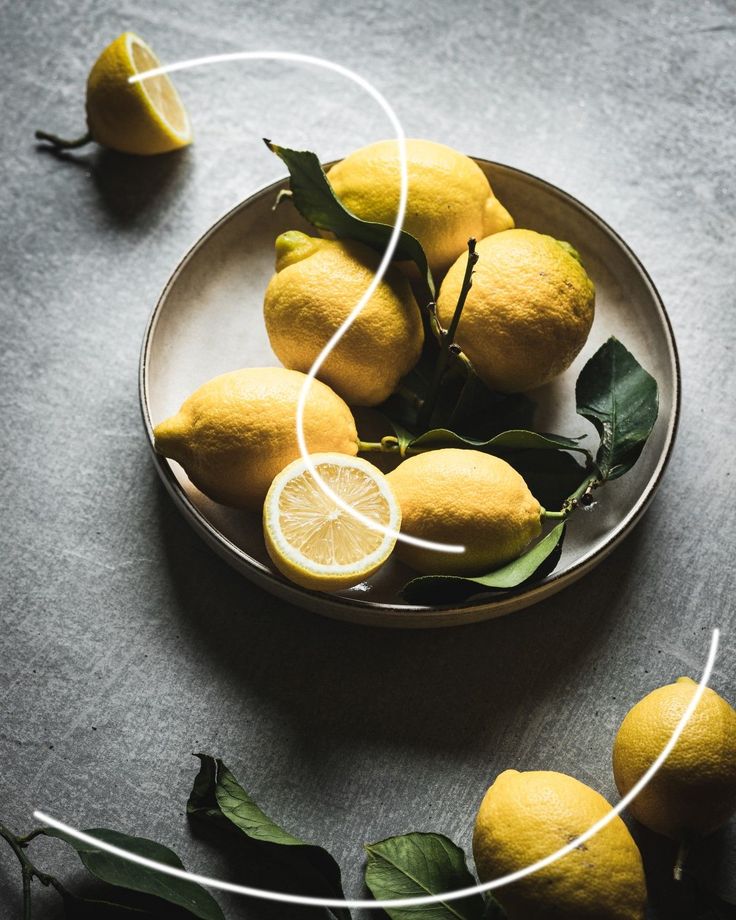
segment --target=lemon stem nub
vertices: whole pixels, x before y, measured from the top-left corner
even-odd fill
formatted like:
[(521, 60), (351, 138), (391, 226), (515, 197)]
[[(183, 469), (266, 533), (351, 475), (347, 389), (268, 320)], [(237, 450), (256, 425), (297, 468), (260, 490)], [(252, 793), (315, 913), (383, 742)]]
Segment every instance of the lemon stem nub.
[(66, 140), (49, 133), (41, 131), (35, 131), (35, 139), (48, 142), (56, 149), (62, 150), (79, 148), (91, 142), (93, 137), (89, 131), (82, 136), (73, 140)]

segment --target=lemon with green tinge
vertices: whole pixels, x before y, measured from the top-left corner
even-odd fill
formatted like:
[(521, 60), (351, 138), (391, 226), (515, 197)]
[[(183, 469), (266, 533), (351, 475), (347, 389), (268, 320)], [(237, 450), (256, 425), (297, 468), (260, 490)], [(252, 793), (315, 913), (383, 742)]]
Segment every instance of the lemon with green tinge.
[[(307, 376), (286, 368), (268, 367), (243, 369), (220, 375), (207, 382), (186, 399), (178, 413), (157, 425), (154, 430), (155, 448), (158, 453), (179, 462), (194, 485), (214, 501), (240, 508), (260, 510), (269, 487), (278, 473), (300, 455), (296, 433), (297, 402)], [(305, 439), (309, 451), (330, 451), (354, 456), (357, 452), (357, 434), (353, 417), (346, 403), (324, 383), (314, 379), (311, 383), (304, 414)]]
[(542, 508), (517, 471), (502, 459), (479, 451), (449, 448), (431, 451), (408, 458), (386, 476), (399, 502), (402, 513), (402, 532), (424, 540), (465, 546), (463, 553), (444, 552), (399, 541), (396, 548), (397, 556), (414, 570), (427, 574), (470, 575), (486, 574), (520, 555), (530, 542), (541, 534)]
[[(561, 773), (545, 771), (520, 772), (508, 770), (498, 776), (483, 798), (476, 820), (473, 837), (473, 853), (480, 881), (485, 882), (515, 872), (555, 852), (585, 832), (610, 811), (611, 806), (600, 794), (576, 779)], [(644, 920), (646, 893), (643, 867), (639, 850), (621, 818), (617, 815), (607, 826), (567, 855), (520, 880), (493, 890), (494, 895), (512, 920)]]
[[(527, 391), (547, 383), (568, 368), (587, 340), (594, 317), (595, 288), (572, 246), (531, 230), (511, 229), (479, 241), (476, 248), (479, 258), (474, 271), (472, 287), (466, 300), (455, 338), (486, 385), (493, 390), (506, 393)], [(439, 318), (446, 327), (450, 324), (460, 294), (467, 261), (461, 256), (448, 272), (442, 284), (437, 304)]]
[[(279, 571), (291, 581), (307, 589), (332, 592), (349, 588), (365, 580), (384, 563), (393, 549), (401, 520), (400, 508), (384, 475), (367, 460), (340, 454), (325, 453), (310, 455), (310, 460), (323, 483), (346, 505), (365, 519), (358, 519), (326, 493), (317, 481), (303, 457), (290, 464), (276, 476), (265, 499), (263, 515), (264, 537), (269, 556)], [(373, 528), (369, 522), (377, 524), (381, 529)]]
[[(307, 372), (326, 344), (358, 303), (373, 279), (380, 261), (380, 255), (360, 243), (313, 238), (299, 231), (288, 231), (276, 239), (276, 273), (270, 281), (264, 297), (264, 319), (273, 351), (286, 367)], [(385, 401), (418, 360), (423, 345), (423, 329), (420, 313), (407, 279), (393, 266), (319, 369), (318, 376), (352, 405), (373, 406)]]
[(149, 46), (137, 35), (129, 31), (123, 33), (103, 50), (89, 73), (86, 90), (86, 109), (88, 134), (74, 141), (67, 141), (44, 132), (36, 132), (36, 138), (48, 141), (60, 149), (79, 147), (91, 140), (114, 150), (129, 154), (154, 155), (175, 150), (192, 143), (192, 131), (187, 113), (173, 84), (166, 73), (130, 84), (129, 77), (162, 66)]
[[(712, 689), (707, 688), (674, 748), (659, 770), (629, 806), (630, 813), (645, 826), (658, 833), (677, 839), (708, 834), (723, 826), (736, 811), (736, 710)], [(695, 693), (697, 685), (691, 678), (681, 677), (674, 683), (654, 690), (634, 706), (625, 717), (616, 736), (613, 752), (613, 766), (616, 785), (622, 796), (628, 792), (661, 753)]]
[[(484, 173), (472, 159), (445, 145), (426, 140), (408, 139), (406, 143), (408, 186), (407, 206), (403, 229), (417, 238), (423, 247), (433, 274), (439, 279), (462, 252), (466, 251), (469, 237), (478, 239), (514, 226), (513, 218), (496, 198)], [(330, 168), (328, 178), (337, 196), (348, 209), (362, 219), (392, 225), (396, 217), (400, 193), (400, 166), (397, 140), (386, 140), (361, 148)]]

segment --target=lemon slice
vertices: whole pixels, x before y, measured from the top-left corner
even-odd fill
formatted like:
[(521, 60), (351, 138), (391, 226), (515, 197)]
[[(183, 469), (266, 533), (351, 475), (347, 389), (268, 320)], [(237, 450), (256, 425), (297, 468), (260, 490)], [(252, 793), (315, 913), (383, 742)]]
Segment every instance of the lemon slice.
[(319, 475), (334, 493), (366, 518), (390, 530), (386, 533), (356, 519), (338, 505), (321, 489), (302, 457), (292, 462), (274, 480), (265, 499), (263, 521), (266, 547), (274, 564), (285, 577), (305, 588), (329, 592), (341, 590), (359, 584), (383, 564), (393, 549), (401, 522), (400, 508), (384, 475), (374, 466), (363, 459), (335, 453), (312, 454), (311, 459)]
[(131, 76), (159, 67), (161, 63), (149, 46), (138, 36), (131, 32), (125, 32), (103, 50), (89, 73), (86, 92), (87, 134), (75, 140), (68, 141), (44, 132), (36, 132), (36, 138), (52, 143), (58, 150), (79, 147), (91, 140), (120, 152), (142, 155), (154, 155), (178, 149), (191, 143), (192, 133), (188, 115), (173, 84), (167, 75), (161, 75), (133, 83), (128, 82)]

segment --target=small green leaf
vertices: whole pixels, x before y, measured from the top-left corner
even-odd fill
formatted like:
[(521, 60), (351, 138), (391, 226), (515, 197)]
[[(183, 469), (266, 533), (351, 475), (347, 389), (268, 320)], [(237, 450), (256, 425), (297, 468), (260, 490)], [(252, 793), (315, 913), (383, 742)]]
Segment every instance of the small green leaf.
[(565, 521), (557, 525), (541, 540), (523, 555), (504, 566), (486, 575), (474, 577), (439, 575), (420, 576), (408, 582), (402, 589), (402, 595), (408, 603), (427, 605), (446, 604), (463, 601), (480, 594), (492, 591), (507, 591), (543, 577), (554, 569), (559, 559), (565, 532)]
[(628, 471), (638, 459), (657, 419), (658, 409), (658, 388), (655, 379), (642, 368), (630, 352), (612, 336), (585, 365), (578, 378), (576, 386), (577, 411), (594, 425), (600, 436), (601, 442), (596, 459), (602, 481), (616, 479)]
[[(322, 847), (306, 843), (283, 829), (263, 812), (219, 759), (201, 753), (196, 755), (201, 763), (187, 806), (187, 813), (194, 822), (231, 840), (234, 832), (240, 839), (249, 843), (258, 857), (268, 862), (277, 862), (285, 871), (285, 877), (297, 887), (298, 893), (329, 898), (344, 899), (340, 868), (332, 856)], [(349, 910), (341, 908), (332, 908), (331, 912), (341, 920), (351, 920)]]
[[(289, 171), (293, 203), (302, 215), (317, 228), (330, 231), (340, 238), (348, 238), (362, 243), (382, 254), (386, 250), (393, 228), (388, 225), (362, 220), (348, 210), (336, 196), (316, 155), (309, 151), (298, 151), (276, 145), (269, 140), (264, 140), (269, 149), (282, 159)], [(425, 279), (431, 296), (434, 297), (435, 287), (423, 248), (417, 239), (402, 229), (394, 255), (394, 259), (413, 261), (418, 267), (421, 277)]]
[(433, 429), (421, 435), (409, 443), (410, 449), (450, 447), (469, 448), (494, 453), (512, 450), (563, 450), (579, 452), (583, 454), (589, 453), (579, 445), (580, 438), (572, 439), (560, 435), (540, 433), (521, 429), (513, 429), (502, 432), (487, 440), (480, 440), (460, 435), (448, 429)]
[[(59, 830), (47, 828), (43, 834), (66, 841), (75, 849), (86, 869), (100, 880), (111, 885), (152, 896), (184, 910), (188, 915), (205, 920), (225, 920), (219, 905), (203, 887), (188, 880), (176, 878), (138, 864), (81, 841)], [(180, 859), (172, 850), (154, 841), (140, 837), (134, 837), (114, 830), (95, 828), (83, 832), (102, 841), (151, 860), (180, 869), (184, 868)]]
[[(454, 891), (477, 884), (468, 869), (463, 851), (446, 836), (434, 833), (409, 833), (366, 845), (367, 859), (365, 874), (366, 885), (377, 900), (419, 897)], [(386, 912), (392, 920), (484, 920), (485, 900), (478, 894), (469, 897), (425, 906), (387, 908)]]

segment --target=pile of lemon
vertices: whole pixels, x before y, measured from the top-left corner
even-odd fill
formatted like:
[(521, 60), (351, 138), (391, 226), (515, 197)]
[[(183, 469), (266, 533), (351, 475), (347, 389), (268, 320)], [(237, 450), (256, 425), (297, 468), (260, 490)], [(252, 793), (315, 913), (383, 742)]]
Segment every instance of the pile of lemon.
[[(678, 878), (689, 846), (724, 825), (736, 810), (736, 710), (714, 691), (707, 687), (673, 750), (653, 778), (627, 807), (631, 815), (645, 827), (681, 843), (674, 874)], [(484, 796), (476, 820), (473, 838), (473, 853), (479, 877), (484, 882), (522, 870), (570, 844), (611, 813), (611, 806), (597, 791), (567, 775), (550, 771), (519, 772), (509, 769), (499, 775)], [(640, 851), (622, 818), (615, 816), (605, 827), (558, 860), (493, 892), (510, 920), (540, 920), (553, 917), (568, 920), (644, 920), (648, 893)], [(627, 795), (655, 762), (681, 720), (697, 689), (695, 682), (685, 677), (655, 690), (634, 705), (621, 724), (613, 748), (613, 774), (620, 795)]]
[[(425, 328), (412, 284), (417, 270), (398, 261), (390, 269), (309, 383), (306, 374), (369, 287), (379, 266), (379, 254), (359, 242), (323, 238), (289, 230), (276, 239), (276, 271), (264, 295), (264, 320), (272, 348), (283, 367), (240, 369), (208, 381), (187, 399), (177, 414), (155, 426), (155, 450), (182, 465), (192, 483), (214, 501), (262, 513), (266, 547), (276, 567), (288, 578), (308, 589), (335, 591), (357, 585), (377, 570), (394, 550), (407, 565), (425, 574), (481, 575), (516, 558), (541, 531), (543, 510), (520, 475), (503, 460), (472, 450), (445, 449), (407, 459), (385, 477), (374, 464), (357, 457), (361, 445), (350, 406), (378, 406), (390, 397), (421, 357)], [(426, 140), (406, 141), (409, 189), (404, 229), (420, 242), (439, 290), (436, 315), (445, 328), (451, 323), (462, 288), (469, 239), (477, 240), (478, 263), (455, 338), (481, 380), (494, 392), (516, 393), (540, 387), (567, 369), (587, 339), (594, 316), (594, 287), (572, 246), (549, 236), (515, 227), (513, 218), (496, 197), (483, 171), (473, 160), (449, 147)], [(87, 133), (71, 142), (41, 131), (35, 136), (63, 151), (93, 141), (124, 153), (155, 155), (187, 146), (192, 138), (189, 118), (167, 74), (135, 79), (160, 65), (151, 48), (137, 35), (126, 31), (101, 52), (88, 77), (86, 93)], [(393, 225), (401, 193), (398, 142), (384, 141), (357, 150), (329, 170), (329, 181), (344, 207), (363, 220)], [(301, 455), (296, 417), (300, 416), (308, 460)], [(428, 548), (440, 544), (465, 547), (461, 553)]]
[[(541, 531), (543, 510), (520, 475), (504, 460), (473, 450), (444, 449), (409, 457), (387, 475), (358, 455), (360, 444), (351, 407), (377, 407), (391, 395), (419, 360), (424, 340), (422, 316), (412, 288), (412, 270), (403, 263), (392, 264), (363, 309), (321, 365), (302, 402), (302, 424), (309, 461), (301, 457), (297, 435), (297, 410), (308, 371), (374, 280), (381, 255), (359, 242), (330, 239), (290, 230), (275, 239), (276, 270), (264, 294), (264, 319), (271, 346), (284, 367), (240, 369), (210, 380), (187, 399), (177, 414), (155, 427), (155, 450), (180, 463), (195, 486), (219, 503), (263, 513), (265, 544), (275, 566), (288, 578), (308, 589), (336, 591), (358, 584), (378, 569), (393, 551), (418, 573), (480, 575), (516, 558)], [(512, 394), (541, 386), (566, 369), (585, 343), (594, 316), (594, 288), (572, 247), (530, 230), (515, 229), (513, 219), (495, 196), (484, 173), (474, 161), (443, 144), (413, 139), (407, 142), (409, 190), (405, 229), (421, 242), (434, 277), (441, 282), (436, 308), (441, 323), (451, 323), (466, 270), (468, 238), (476, 238), (479, 258), (455, 338), (483, 381), (493, 390)], [(331, 168), (327, 177), (342, 203), (361, 219), (391, 224), (396, 214), (400, 189), (398, 143), (386, 140), (358, 150)], [(464, 545), (465, 552), (445, 552), (425, 544)], [(400, 531), (424, 544), (396, 539)]]

